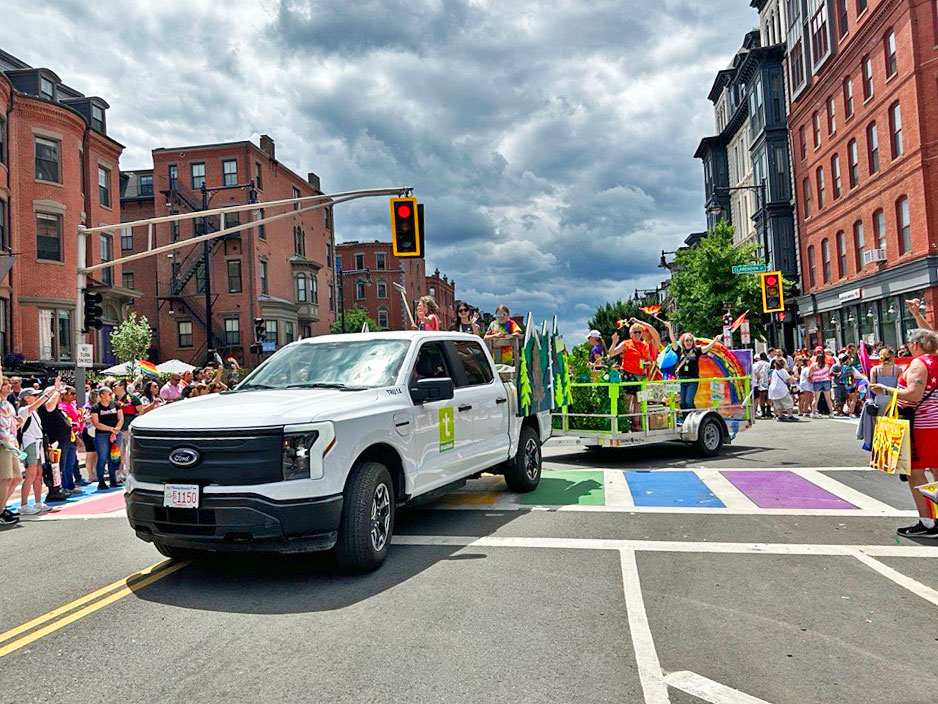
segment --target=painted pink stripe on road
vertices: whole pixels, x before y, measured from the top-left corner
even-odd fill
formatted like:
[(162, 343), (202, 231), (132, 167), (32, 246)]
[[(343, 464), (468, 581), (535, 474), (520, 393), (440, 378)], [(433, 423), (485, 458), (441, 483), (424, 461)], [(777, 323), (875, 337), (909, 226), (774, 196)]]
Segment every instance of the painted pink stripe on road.
[(823, 509), (855, 509), (856, 507), (833, 494), (821, 488), (802, 477), (787, 471), (724, 471), (720, 473), (760, 508)]
[(116, 491), (99, 497), (95, 497), (72, 504), (64, 506), (55, 513), (58, 515), (89, 515), (107, 513), (119, 510), (125, 508), (124, 491)]

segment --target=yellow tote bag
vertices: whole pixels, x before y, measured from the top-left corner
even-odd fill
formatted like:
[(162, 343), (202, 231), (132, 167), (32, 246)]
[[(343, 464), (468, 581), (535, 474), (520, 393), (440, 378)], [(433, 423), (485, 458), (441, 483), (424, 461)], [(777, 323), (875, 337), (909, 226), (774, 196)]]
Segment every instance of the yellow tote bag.
[(911, 431), (908, 420), (898, 418), (897, 399), (897, 390), (886, 408), (884, 414), (877, 417), (874, 432), (870, 464), (871, 468), (889, 473), (898, 473), (909, 474), (911, 469), (911, 448), (910, 437)]

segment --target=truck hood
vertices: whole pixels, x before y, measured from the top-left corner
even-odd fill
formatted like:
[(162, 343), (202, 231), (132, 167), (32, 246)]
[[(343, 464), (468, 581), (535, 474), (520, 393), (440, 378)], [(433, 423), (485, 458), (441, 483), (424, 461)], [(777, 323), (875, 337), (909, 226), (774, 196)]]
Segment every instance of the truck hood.
[(370, 407), (378, 398), (377, 390), (347, 391), (328, 389), (250, 390), (228, 394), (214, 394), (172, 403), (137, 418), (132, 425), (138, 429), (168, 430), (221, 429), (267, 427), (329, 419), (338, 413), (351, 408)]

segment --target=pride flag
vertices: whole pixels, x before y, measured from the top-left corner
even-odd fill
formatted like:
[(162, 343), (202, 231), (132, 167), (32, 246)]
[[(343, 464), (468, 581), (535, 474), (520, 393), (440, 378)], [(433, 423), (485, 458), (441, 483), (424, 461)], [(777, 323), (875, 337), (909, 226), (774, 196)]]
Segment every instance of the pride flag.
[(662, 306), (658, 305), (653, 305), (649, 306), (640, 307), (640, 310), (645, 313), (653, 316), (660, 312)]
[(731, 331), (734, 332), (743, 324), (749, 311), (747, 310), (742, 314), (735, 320), (731, 326)]
[(120, 461), (121, 457), (121, 452), (119, 447), (116, 443), (112, 443), (110, 448), (109, 457), (111, 463), (115, 463)]
[(139, 360), (138, 365), (140, 368), (141, 372), (149, 376), (158, 377), (158, 371), (156, 365), (148, 361), (144, 360)]

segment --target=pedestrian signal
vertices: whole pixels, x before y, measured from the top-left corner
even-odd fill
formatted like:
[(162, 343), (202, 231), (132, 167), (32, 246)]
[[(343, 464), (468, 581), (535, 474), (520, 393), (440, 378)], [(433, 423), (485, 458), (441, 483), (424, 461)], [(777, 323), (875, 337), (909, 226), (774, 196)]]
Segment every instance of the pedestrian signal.
[(776, 313), (784, 311), (785, 303), (784, 304), (783, 281), (780, 271), (760, 273), (763, 308), (763, 313)]
[(392, 252), (395, 257), (419, 257), (423, 255), (421, 244), (421, 236), (418, 215), (418, 205), (415, 197), (407, 198), (393, 198), (390, 202), (392, 233)]
[(100, 305), (103, 299), (101, 294), (91, 289), (87, 288), (82, 291), (83, 305), (83, 325), (82, 332), (88, 332), (93, 329), (97, 330), (102, 328), (103, 324), (101, 317), (103, 314), (103, 309)]
[(262, 318), (255, 318), (253, 322), (254, 326), (255, 342), (262, 342), (266, 341), (266, 321)]

